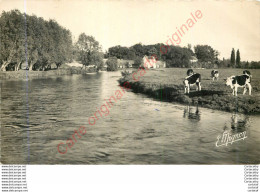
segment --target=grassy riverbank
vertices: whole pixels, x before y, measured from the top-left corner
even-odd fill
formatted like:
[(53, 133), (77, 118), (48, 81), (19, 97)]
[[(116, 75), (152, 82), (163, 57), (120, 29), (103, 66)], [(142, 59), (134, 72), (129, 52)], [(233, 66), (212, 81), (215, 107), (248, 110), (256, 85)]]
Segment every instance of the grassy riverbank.
[(12, 71), (0, 72), (0, 80), (10, 80), (19, 79), (24, 80), (28, 79), (41, 78), (52, 77), (66, 75), (79, 74), (83, 74), (96, 72), (96, 69), (94, 68), (81, 69), (81, 67), (61, 67), (63, 68), (44, 71), (30, 71), (26, 70)]
[(219, 80), (213, 82), (210, 76), (211, 69), (194, 69), (194, 72), (202, 74), (202, 91), (198, 92), (195, 91), (196, 87), (191, 87), (191, 91), (189, 95), (184, 94), (183, 80), (186, 76), (187, 69), (171, 68), (170, 69), (164, 68), (165, 69), (151, 70), (147, 70), (143, 77), (137, 82), (134, 81), (131, 74), (118, 80), (122, 84), (127, 80), (131, 85), (131, 87), (134, 92), (142, 93), (157, 99), (172, 102), (177, 102), (185, 104), (197, 105), (208, 108), (233, 112), (235, 111), (243, 113), (249, 113), (260, 114), (260, 108), (260, 73), (259, 69), (250, 70), (253, 77), (251, 82), (252, 88), (252, 95), (250, 96), (247, 94), (242, 96), (243, 88), (238, 88), (238, 96), (236, 97), (232, 95), (232, 88), (225, 86), (224, 78), (233, 75), (238, 75), (242, 74), (243, 69), (219, 69), (220, 75)]

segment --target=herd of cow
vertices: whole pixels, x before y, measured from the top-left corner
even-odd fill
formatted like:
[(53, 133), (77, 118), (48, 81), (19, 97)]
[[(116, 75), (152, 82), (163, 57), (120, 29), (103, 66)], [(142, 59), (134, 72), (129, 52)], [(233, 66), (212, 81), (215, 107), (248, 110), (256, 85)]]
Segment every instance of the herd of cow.
[[(249, 91), (249, 95), (251, 95), (251, 90), (252, 88), (250, 83), (251, 81), (252, 76), (248, 70), (244, 70), (243, 73), (243, 75), (237, 76), (232, 76), (225, 79), (226, 83), (226, 85), (231, 87), (233, 91), (232, 94), (236, 96), (237, 96), (237, 91), (238, 87), (243, 87), (244, 89), (243, 96), (246, 92), (248, 86)], [(188, 75), (183, 82), (184, 84), (184, 92), (189, 94), (190, 90), (190, 86), (196, 84), (197, 88), (196, 90), (199, 91), (201, 91), (201, 75), (198, 73), (194, 73), (192, 69), (188, 69), (187, 74)], [(218, 80), (219, 76), (219, 72), (216, 70), (212, 70), (211, 73), (212, 80)]]

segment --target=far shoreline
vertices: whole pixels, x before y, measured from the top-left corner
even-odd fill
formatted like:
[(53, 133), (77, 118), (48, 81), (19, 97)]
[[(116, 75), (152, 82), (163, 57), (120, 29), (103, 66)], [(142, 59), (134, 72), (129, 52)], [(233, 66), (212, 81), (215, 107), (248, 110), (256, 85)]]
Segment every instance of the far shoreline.
[(23, 80), (38, 79), (52, 77), (58, 77), (66, 75), (81, 74), (93, 74), (99, 72), (95, 69), (97, 68), (92, 68), (82, 69), (78, 67), (69, 67), (71, 68), (66, 68), (54, 69), (46, 71), (31, 71), (27, 70), (11, 71), (0, 71), (0, 80)]

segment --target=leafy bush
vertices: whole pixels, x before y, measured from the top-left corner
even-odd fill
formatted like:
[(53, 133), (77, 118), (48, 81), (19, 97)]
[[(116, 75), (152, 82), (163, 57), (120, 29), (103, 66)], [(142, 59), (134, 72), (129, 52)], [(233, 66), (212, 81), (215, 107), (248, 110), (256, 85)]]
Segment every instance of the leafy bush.
[(136, 57), (134, 61), (134, 64), (140, 66), (142, 63), (142, 58), (140, 57)]
[(92, 64), (96, 66), (97, 70), (99, 70), (103, 68), (104, 66), (103, 60), (104, 56), (102, 52), (93, 51), (90, 55), (90, 64)]
[(107, 67), (107, 71), (117, 71), (118, 69), (118, 62), (116, 57), (109, 57), (107, 61), (106, 60)]

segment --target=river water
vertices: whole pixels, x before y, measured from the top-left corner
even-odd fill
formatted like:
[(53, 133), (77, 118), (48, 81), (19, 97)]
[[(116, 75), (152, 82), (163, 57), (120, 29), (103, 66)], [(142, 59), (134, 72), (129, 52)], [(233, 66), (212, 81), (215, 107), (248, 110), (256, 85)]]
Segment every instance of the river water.
[[(260, 152), (259, 148), (260, 142), (259, 116), (251, 116), (240, 114), (233, 114), (225, 112), (165, 102), (152, 99), (144, 95), (134, 93), (130, 91), (124, 92), (121, 96), (107, 112), (107, 116), (100, 116), (94, 125), (89, 125), (88, 120), (111, 96), (115, 96), (115, 91), (120, 89), (117, 81), (120, 76), (120, 72), (103, 72), (95, 74), (76, 75), (42, 79), (35, 79), (27, 81), (1, 81), (1, 162), (5, 164), (137, 164), (232, 164), (259, 163)], [(225, 130), (232, 135), (246, 131), (247, 138), (237, 141), (232, 144), (216, 147), (217, 137), (222, 135)], [(73, 133), (77, 141), (70, 149), (67, 145), (67, 153), (61, 155), (57, 149), (57, 145), (61, 142), (65, 143), (68, 138), (72, 138)], [(79, 138), (73, 132), (81, 126), (86, 126), (87, 133)], [(65, 151), (66, 143), (60, 149)]]

